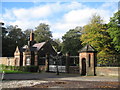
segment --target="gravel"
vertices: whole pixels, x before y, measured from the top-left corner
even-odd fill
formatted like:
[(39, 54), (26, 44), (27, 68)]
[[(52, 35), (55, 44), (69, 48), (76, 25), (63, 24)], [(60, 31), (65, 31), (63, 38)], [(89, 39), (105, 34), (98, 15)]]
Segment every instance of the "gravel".
[(108, 81), (110, 82), (104, 81), (81, 81), (61, 80), (51, 81), (35, 80), (14, 80), (10, 81), (2, 81), (2, 87), (0, 87), (1, 88), (18, 88), (18, 90), (26, 90), (28, 88), (118, 88), (119, 84), (119, 82), (114, 82)]
[(19, 80), (16, 80), (12, 81), (2, 81), (2, 84), (1, 82), (0, 86), (1, 84), (0, 89), (3, 88), (17, 88), (21, 87), (32, 86), (43, 83), (48, 83), (49, 81), (35, 80), (21, 80), (17, 81)]

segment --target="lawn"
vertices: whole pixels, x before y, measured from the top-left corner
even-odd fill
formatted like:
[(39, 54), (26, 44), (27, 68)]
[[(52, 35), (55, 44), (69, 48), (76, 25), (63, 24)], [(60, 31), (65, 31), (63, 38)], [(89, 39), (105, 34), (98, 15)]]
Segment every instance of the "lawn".
[(32, 73), (30, 72), (26, 72), (14, 70), (4, 70), (0, 70), (0, 73), (4, 73), (2, 72), (4, 71), (5, 74), (18, 73)]
[(3, 73), (4, 70), (4, 73), (8, 74), (6, 73), (10, 74), (9, 73), (11, 74), (12, 73), (31, 73), (35, 72), (33, 73), (37, 72), (38, 68), (37, 66), (21, 66), (23, 67), (17, 66), (8, 66), (1, 64), (0, 65), (0, 73)]

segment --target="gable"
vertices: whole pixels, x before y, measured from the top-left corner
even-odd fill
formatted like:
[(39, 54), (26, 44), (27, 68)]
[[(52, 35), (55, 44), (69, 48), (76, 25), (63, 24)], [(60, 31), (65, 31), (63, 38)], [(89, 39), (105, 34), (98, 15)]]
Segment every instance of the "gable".
[(86, 46), (82, 48), (79, 52), (96, 52), (96, 51), (91, 45), (87, 44)]
[(51, 42), (46, 41), (48, 42), (37, 43), (39, 44), (34, 44), (33, 47), (36, 47), (38, 52), (39, 52), (40, 55), (44, 55), (48, 53), (49, 54), (51, 54), (55, 56), (56, 54), (57, 56), (57, 53), (50, 43)]

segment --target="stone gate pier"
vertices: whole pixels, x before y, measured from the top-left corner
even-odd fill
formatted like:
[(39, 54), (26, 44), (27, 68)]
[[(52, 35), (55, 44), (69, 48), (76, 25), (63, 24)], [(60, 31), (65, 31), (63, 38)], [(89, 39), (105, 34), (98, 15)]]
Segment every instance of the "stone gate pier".
[(80, 75), (96, 75), (96, 68), (95, 70), (96, 65), (96, 61), (97, 57), (96, 59), (97, 55), (96, 57), (96, 52), (94, 48), (90, 45), (87, 44), (86, 46), (82, 48), (79, 52), (79, 67)]

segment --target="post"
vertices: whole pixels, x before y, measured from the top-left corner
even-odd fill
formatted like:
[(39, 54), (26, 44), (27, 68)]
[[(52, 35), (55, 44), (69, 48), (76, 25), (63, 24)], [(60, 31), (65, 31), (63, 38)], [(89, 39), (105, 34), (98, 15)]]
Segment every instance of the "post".
[(38, 55), (36, 51), (35, 54), (35, 58), (34, 62), (35, 60), (34, 65), (37, 66), (38, 64)]
[(5, 72), (3, 70), (2, 74), (1, 81), (5, 78), (4, 77)]
[(56, 70), (57, 68), (56, 72), (58, 76), (59, 75), (58, 64), (58, 55), (57, 53), (56, 64)]
[(66, 53), (66, 73), (69, 73), (69, 67), (70, 65), (69, 66), (70, 62), (69, 64), (70, 60), (70, 53)]
[(82, 60), (81, 53), (79, 53), (79, 70), (80, 76), (82, 73)]
[(46, 59), (45, 63), (46, 71), (49, 72), (49, 56), (50, 55), (46, 54)]

